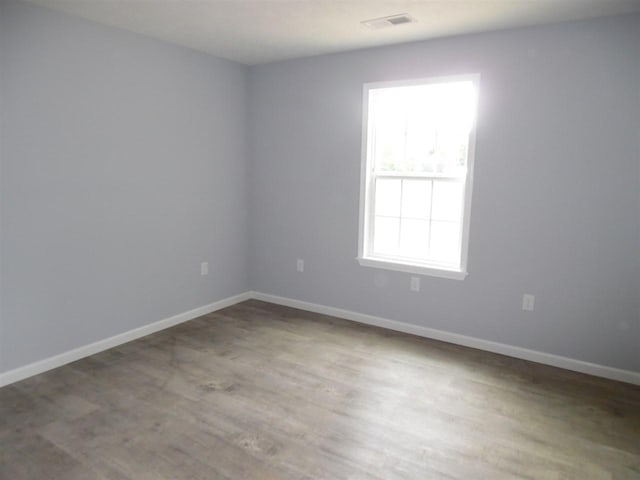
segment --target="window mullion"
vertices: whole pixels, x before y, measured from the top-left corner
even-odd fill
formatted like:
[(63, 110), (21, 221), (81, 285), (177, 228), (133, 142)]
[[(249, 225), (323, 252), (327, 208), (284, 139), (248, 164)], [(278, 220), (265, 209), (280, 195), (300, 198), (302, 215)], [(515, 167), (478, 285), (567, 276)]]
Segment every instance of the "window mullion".
[(400, 252), (401, 244), (402, 220), (403, 204), (403, 200), (404, 194), (403, 196), (404, 180), (400, 178), (400, 205), (398, 215), (399, 215), (398, 220), (398, 252)]
[(431, 259), (431, 246), (432, 242), (431, 241), (433, 221), (432, 218), (433, 213), (433, 209), (434, 185), (434, 180), (431, 180), (430, 202), (429, 217), (429, 231), (428, 242), (429, 240), (428, 249), (428, 258)]

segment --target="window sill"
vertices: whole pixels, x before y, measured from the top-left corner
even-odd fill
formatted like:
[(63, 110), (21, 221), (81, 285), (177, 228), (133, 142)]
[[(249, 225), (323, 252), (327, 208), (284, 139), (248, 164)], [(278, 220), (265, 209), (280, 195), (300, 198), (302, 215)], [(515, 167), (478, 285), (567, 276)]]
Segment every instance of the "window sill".
[(464, 280), (468, 274), (467, 272), (454, 270), (449, 270), (442, 268), (431, 267), (399, 262), (397, 261), (358, 257), (357, 259), (360, 265), (363, 266), (384, 269), (404, 272), (436, 277), (459, 280)]

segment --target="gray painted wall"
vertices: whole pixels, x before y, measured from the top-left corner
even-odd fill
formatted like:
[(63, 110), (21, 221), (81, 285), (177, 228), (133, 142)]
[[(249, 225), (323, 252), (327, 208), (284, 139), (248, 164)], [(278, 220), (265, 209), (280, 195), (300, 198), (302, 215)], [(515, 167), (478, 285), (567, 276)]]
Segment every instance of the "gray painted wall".
[[(254, 290), (366, 313), (415, 324), (626, 369), (640, 371), (640, 149), (640, 16), (562, 24), (402, 45), (252, 67), (250, 71), (250, 285)], [(481, 86), (469, 258), (469, 276), (464, 282), (423, 276), (421, 293), (409, 292), (410, 275), (358, 266), (355, 258), (357, 253), (362, 82), (480, 72)], [(521, 303), (523, 292), (536, 294), (535, 312), (522, 312)], [(305, 259), (305, 274), (295, 273), (296, 257)]]
[[(0, 278), (2, 283), (0, 373), (247, 290), (246, 258), (246, 163), (245, 159), (246, 67), (23, 3), (1, 0), (0, 56), (2, 111), (0, 210), (2, 225)], [(210, 276), (200, 277), (200, 262), (209, 260)]]

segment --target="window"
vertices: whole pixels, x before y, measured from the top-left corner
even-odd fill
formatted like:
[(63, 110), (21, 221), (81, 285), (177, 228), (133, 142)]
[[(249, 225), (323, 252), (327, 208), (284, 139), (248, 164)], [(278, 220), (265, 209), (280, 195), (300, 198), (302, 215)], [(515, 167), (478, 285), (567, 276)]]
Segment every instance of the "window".
[(460, 279), (465, 278), (470, 214), (478, 75), (467, 75), (450, 78), (438, 78), (396, 82), (369, 83), (364, 85), (364, 112), (359, 254), (358, 259), (361, 265)]

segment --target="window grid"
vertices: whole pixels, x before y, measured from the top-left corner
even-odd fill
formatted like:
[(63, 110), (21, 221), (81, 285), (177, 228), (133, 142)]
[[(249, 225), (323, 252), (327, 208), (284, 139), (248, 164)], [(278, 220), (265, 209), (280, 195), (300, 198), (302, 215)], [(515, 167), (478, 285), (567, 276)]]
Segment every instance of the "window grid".
[[(432, 251), (433, 222), (454, 225), (462, 229), (462, 221), (463, 211), (460, 212), (460, 218), (456, 220), (433, 219), (434, 191), (434, 181), (450, 181), (460, 183), (464, 186), (464, 179), (457, 177), (449, 177), (445, 178), (422, 175), (414, 175), (408, 176), (396, 174), (390, 175), (384, 175), (372, 175), (373, 188), (371, 189), (373, 193), (373, 197), (371, 213), (372, 219), (370, 223), (371, 233), (368, 238), (371, 240), (369, 251), (376, 255), (383, 257), (393, 258), (396, 257), (410, 260), (416, 257), (404, 256), (398, 253), (393, 254), (377, 251), (374, 244), (376, 227), (378, 218), (384, 218), (398, 220), (397, 237), (397, 244), (399, 249), (402, 243), (403, 221), (407, 220), (424, 221), (428, 226), (427, 253), (425, 258), (419, 258), (423, 261), (428, 262), (440, 263), (443, 265), (451, 265), (454, 263), (442, 262), (438, 262), (433, 258)], [(429, 213), (427, 218), (415, 216), (407, 216), (403, 215), (404, 209), (404, 182), (407, 180), (417, 180), (431, 183), (429, 206)], [(375, 193), (378, 180), (391, 178), (400, 181), (399, 208), (399, 215), (380, 214), (376, 212), (376, 198)]]

